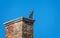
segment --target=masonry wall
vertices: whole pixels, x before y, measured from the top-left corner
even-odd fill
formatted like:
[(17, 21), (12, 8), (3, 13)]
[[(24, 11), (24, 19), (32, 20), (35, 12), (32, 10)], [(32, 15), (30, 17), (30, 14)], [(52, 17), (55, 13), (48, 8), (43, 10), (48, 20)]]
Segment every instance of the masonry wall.
[(22, 23), (24, 22), (20, 21), (22, 22), (13, 23), (9, 23), (5, 25), (5, 38), (22, 38)]
[(23, 21), (19, 21), (21, 22), (15, 22), (17, 23), (11, 22), (5, 25), (5, 35), (6, 33), (5, 38), (33, 38), (33, 25), (30, 25), (30, 24)]
[(25, 37), (26, 38), (33, 38), (33, 25), (31, 25), (27, 23), (23, 22), (23, 38)]

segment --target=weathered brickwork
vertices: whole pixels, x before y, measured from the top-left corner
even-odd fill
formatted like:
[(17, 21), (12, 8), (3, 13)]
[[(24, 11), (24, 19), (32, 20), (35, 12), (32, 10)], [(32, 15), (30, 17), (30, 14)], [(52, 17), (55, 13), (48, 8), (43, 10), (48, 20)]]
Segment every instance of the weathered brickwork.
[(22, 29), (23, 33), (23, 37), (28, 38), (32, 38), (33, 36), (33, 26), (31, 25), (29, 25), (25, 23), (23, 25), (23, 31)]
[(6, 23), (5, 27), (6, 25), (5, 29), (6, 33), (5, 37), (8, 38), (22, 38), (22, 22), (18, 22), (13, 24), (7, 25)]
[(21, 19), (17, 19), (13, 21), (6, 23), (5, 24), (5, 38), (33, 38), (33, 24), (34, 20), (26, 18), (19, 18)]

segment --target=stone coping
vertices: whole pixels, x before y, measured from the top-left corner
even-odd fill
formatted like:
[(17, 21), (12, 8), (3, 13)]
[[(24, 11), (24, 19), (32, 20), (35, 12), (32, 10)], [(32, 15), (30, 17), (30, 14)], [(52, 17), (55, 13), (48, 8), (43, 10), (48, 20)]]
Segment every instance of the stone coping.
[(34, 21), (34, 19), (22, 17), (18, 18), (17, 18), (13, 20), (3, 23), (4, 25), (8, 24), (15, 23), (22, 21), (30, 22), (33, 23)]

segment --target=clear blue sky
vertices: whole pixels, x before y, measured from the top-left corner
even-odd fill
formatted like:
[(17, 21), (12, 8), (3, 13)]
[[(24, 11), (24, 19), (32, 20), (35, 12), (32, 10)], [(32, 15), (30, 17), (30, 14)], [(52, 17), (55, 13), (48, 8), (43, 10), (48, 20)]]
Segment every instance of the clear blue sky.
[(34, 24), (34, 38), (60, 38), (60, 1), (58, 0), (0, 0), (0, 38), (4, 38), (4, 37), (5, 32), (4, 29), (5, 31), (3, 23), (10, 20), (23, 16), (28, 17), (29, 16), (29, 12), (32, 10), (34, 10), (34, 19), (36, 20)]

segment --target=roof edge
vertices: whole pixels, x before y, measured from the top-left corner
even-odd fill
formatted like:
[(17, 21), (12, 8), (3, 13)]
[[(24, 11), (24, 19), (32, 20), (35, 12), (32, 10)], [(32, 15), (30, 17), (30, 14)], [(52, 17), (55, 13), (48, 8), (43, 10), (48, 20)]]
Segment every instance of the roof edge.
[(34, 21), (34, 19), (22, 17), (22, 16), (19, 18), (17, 18), (4, 23), (2, 24), (6, 25), (4, 24), (15, 23), (21, 21), (25, 19)]
[(21, 20), (23, 19), (21, 18), (25, 18), (21, 16), (21, 17), (8, 21), (3, 23), (4, 24), (5, 24), (15, 21), (20, 19)]

